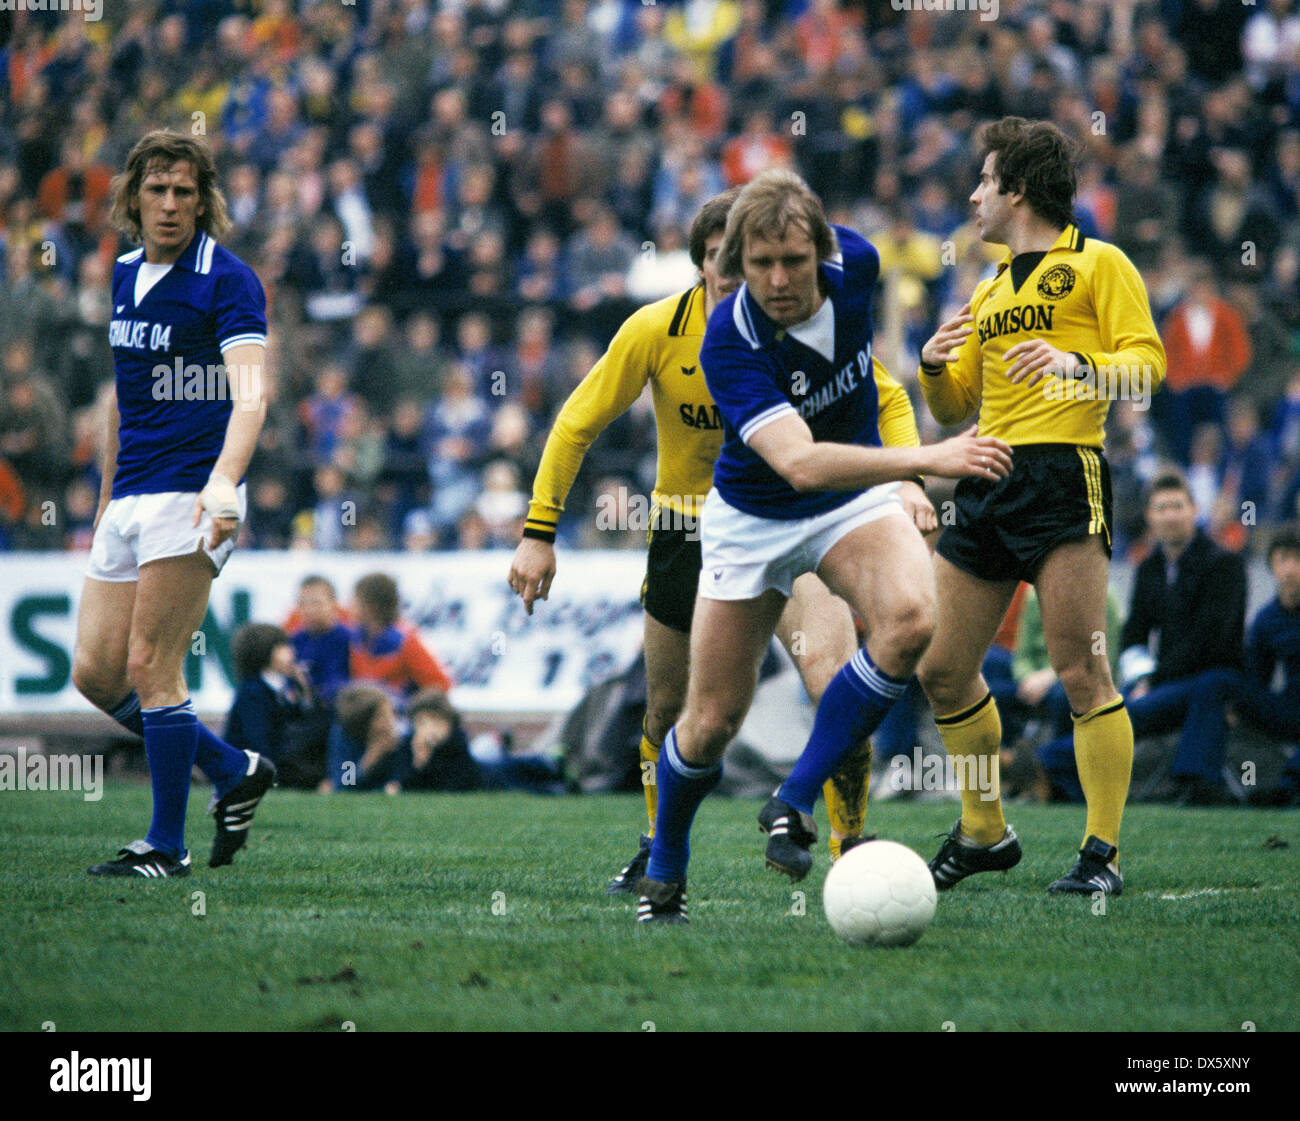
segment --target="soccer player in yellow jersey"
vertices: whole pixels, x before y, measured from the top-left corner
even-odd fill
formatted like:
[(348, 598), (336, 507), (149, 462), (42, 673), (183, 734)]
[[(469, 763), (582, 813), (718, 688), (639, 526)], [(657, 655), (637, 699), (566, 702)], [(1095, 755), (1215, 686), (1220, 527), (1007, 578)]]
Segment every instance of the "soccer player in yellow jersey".
[[(738, 187), (708, 200), (691, 226), (688, 247), (701, 281), (689, 290), (640, 308), (623, 324), (603, 356), (566, 401), (550, 433), (537, 474), (523, 538), (513, 559), (508, 581), (531, 614), (535, 599), (546, 599), (556, 572), (555, 529), (586, 450), (607, 425), (626, 410), (650, 383), (657, 423), (658, 457), (646, 574), (641, 597), (645, 612), (647, 708), (640, 751), (649, 825), (634, 859), (613, 878), (608, 893), (631, 892), (645, 871), (657, 810), (655, 770), (663, 737), (676, 721), (685, 702), (692, 617), (701, 564), (698, 518), (721, 446), (722, 424), (699, 367), (699, 351), (709, 313), (739, 282), (719, 275), (714, 262)], [(791, 653), (814, 704), (836, 672), (859, 646), (848, 606), (811, 573), (796, 581), (777, 635)], [(870, 771), (870, 744), (864, 743), (825, 786), (833, 859), (861, 839)], [(873, 361), (880, 402), (881, 437), (887, 446), (918, 446), (920, 442), (908, 394), (878, 361)], [(937, 518), (919, 480), (903, 484), (898, 496), (922, 533), (937, 528)]]
[(1019, 840), (1003, 818), (997, 768), (1002, 725), (979, 667), (1020, 579), (1036, 586), (1049, 656), (1073, 709), (1078, 772), (1088, 805), (1083, 845), (1074, 869), (1048, 887), (1051, 892), (1118, 894), (1122, 889), (1117, 847), (1133, 758), (1133, 730), (1124, 703), (1112, 682), (1105, 645), (1112, 492), (1102, 443), (1110, 400), (1126, 397), (1148, 400), (1164, 378), (1165, 358), (1141, 276), (1116, 246), (1085, 237), (1074, 223), (1075, 147), (1053, 124), (1010, 117), (986, 126), (979, 137), (984, 166), (971, 198), (981, 239), (1008, 248), (997, 274), (977, 286), (968, 304), (927, 341), (921, 352), (921, 386), (930, 410), (943, 425), (960, 424), (977, 411), (979, 434), (1000, 438), (1012, 446), (1012, 474), (1000, 480), (962, 479), (955, 491), (955, 522), (939, 538), (935, 563), (939, 612), (936, 632), (916, 672), (930, 700), (946, 748), (964, 779), (961, 816), (930, 866), (940, 891), (976, 872), (1008, 869), (1021, 859)]

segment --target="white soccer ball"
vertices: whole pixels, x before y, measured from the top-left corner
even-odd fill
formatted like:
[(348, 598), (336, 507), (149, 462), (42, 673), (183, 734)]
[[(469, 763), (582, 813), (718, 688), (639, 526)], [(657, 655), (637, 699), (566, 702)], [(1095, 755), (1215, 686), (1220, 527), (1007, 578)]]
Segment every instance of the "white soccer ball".
[(917, 940), (933, 918), (937, 897), (932, 875), (924, 860), (906, 845), (879, 839), (855, 847), (833, 864), (824, 884), (823, 900), (826, 917), (831, 927), (839, 937), (852, 944), (891, 946), (909, 945)]

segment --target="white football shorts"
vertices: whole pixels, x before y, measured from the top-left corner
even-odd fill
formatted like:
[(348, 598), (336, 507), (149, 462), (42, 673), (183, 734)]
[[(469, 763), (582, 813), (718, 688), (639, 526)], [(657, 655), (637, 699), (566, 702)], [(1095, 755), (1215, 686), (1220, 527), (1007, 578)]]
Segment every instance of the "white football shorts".
[(849, 502), (821, 515), (800, 519), (759, 518), (730, 506), (711, 488), (702, 507), (700, 526), (702, 565), (698, 590), (701, 597), (718, 600), (753, 599), (774, 588), (789, 598), (796, 577), (815, 570), (832, 547), (853, 529), (892, 513), (906, 514), (897, 493), (900, 483), (890, 482), (871, 488)]
[[(93, 538), (87, 575), (93, 579), (109, 582), (138, 581), (140, 566), (156, 560), (193, 553), (201, 548), (219, 574), (235, 547), (235, 534), (213, 551), (208, 546), (212, 531), (212, 519), (205, 509), (197, 527), (193, 525), (193, 512), (198, 492), (163, 492), (128, 496), (110, 500)], [(247, 512), (246, 485), (237, 487), (241, 523)]]

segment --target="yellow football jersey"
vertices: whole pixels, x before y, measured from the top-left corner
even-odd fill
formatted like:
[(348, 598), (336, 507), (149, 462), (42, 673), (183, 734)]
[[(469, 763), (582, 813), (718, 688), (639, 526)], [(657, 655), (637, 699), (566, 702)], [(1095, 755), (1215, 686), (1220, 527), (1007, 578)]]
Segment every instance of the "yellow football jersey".
[[(553, 541), (560, 514), (587, 450), (605, 427), (632, 405), (649, 382), (656, 419), (658, 446), (657, 474), (652, 501), (652, 512), (665, 505), (688, 519), (696, 516), (712, 483), (713, 467), (722, 447), (722, 422), (699, 365), (699, 353), (706, 324), (703, 284), (640, 308), (623, 323), (604, 354), (561, 407), (545, 446), (534, 484), (524, 535)], [(882, 442), (890, 446), (917, 446), (920, 442), (912, 406), (905, 390), (878, 361), (873, 362), (879, 398), (879, 425)]]
[[(921, 370), (921, 388), (932, 413), (942, 425), (960, 424), (978, 410), (979, 434), (999, 438), (1011, 444), (1064, 443), (1102, 448), (1106, 417), (1111, 399), (1147, 399), (1158, 389), (1165, 376), (1166, 360), (1141, 276), (1122, 251), (1110, 243), (1086, 237), (1070, 224), (1018, 287), (1014, 286), (1010, 253), (1003, 259), (995, 276), (978, 284), (970, 301), (975, 328), (959, 349), (956, 360), (937, 371)], [(1014, 361), (1002, 357), (1013, 345), (1038, 338), (1083, 358), (1075, 378), (1063, 379), (1050, 375), (1033, 386), (1010, 383), (1005, 374)]]

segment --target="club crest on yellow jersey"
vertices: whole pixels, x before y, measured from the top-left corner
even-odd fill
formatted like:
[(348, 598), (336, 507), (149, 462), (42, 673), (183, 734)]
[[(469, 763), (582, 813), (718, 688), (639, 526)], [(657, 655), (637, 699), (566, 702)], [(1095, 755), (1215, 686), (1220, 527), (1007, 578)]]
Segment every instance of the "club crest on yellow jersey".
[(1074, 270), (1068, 264), (1059, 264), (1044, 272), (1038, 281), (1037, 288), (1039, 295), (1048, 300), (1061, 300), (1073, 290), (1076, 278)]

